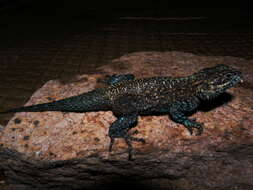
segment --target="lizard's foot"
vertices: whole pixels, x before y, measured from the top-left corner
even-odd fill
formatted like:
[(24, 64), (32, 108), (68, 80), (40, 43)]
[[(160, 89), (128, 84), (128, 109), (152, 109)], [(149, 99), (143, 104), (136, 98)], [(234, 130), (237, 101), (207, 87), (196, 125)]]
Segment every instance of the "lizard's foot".
[(133, 148), (132, 145), (132, 141), (140, 142), (144, 144), (145, 142), (146, 141), (142, 138), (138, 138), (127, 135), (127, 136), (123, 138), (125, 139), (127, 146), (128, 144), (128, 160), (133, 160), (132, 155)]
[(192, 136), (193, 132), (193, 128), (196, 128), (198, 130), (196, 134), (198, 136), (202, 134), (203, 130), (203, 123), (196, 122), (196, 119), (191, 119), (193, 120), (188, 119), (190, 120), (185, 120), (183, 124), (188, 130)]
[[(134, 134), (138, 133), (137, 129), (136, 132), (135, 130), (130, 136), (129, 134), (125, 134), (125, 136), (124, 137), (120, 137), (120, 138), (124, 138), (126, 143), (128, 146), (128, 160), (133, 160), (132, 157), (133, 153), (132, 155), (133, 148), (132, 145), (132, 141), (140, 142), (144, 144), (145, 143), (145, 139), (141, 138), (133, 137), (131, 135)], [(114, 137), (110, 137), (110, 139), (109, 152), (113, 151), (112, 150), (113, 145), (115, 141), (115, 138)]]
[(137, 134), (138, 132), (139, 131), (135, 130), (132, 132), (127, 133), (132, 127), (136, 125), (137, 121), (137, 115), (129, 115), (125, 116), (122, 116), (118, 118), (115, 122), (113, 122), (109, 129), (109, 136), (111, 140), (110, 142), (109, 149), (110, 153), (112, 150), (112, 148), (115, 141), (115, 138), (124, 138), (128, 146), (129, 158), (129, 160), (132, 160), (132, 148), (133, 150), (132, 143), (130, 142), (135, 141), (145, 143), (145, 140), (141, 138), (132, 137), (133, 134)]
[(195, 134), (197, 135), (201, 135), (203, 131), (203, 124), (198, 122), (197, 123), (195, 118), (190, 119), (185, 116), (183, 112), (177, 110), (177, 108), (171, 108), (170, 113), (171, 116), (174, 121), (178, 123), (182, 124), (187, 128), (191, 135), (193, 134), (193, 128), (195, 128), (199, 131)]

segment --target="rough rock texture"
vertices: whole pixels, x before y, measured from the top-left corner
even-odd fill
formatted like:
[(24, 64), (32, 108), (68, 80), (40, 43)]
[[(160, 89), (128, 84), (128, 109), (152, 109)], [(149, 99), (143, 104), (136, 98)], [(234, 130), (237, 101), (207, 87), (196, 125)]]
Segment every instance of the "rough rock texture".
[(16, 189), (87, 189), (96, 188), (101, 189), (112, 183), (115, 189), (122, 188), (118, 180), (131, 180), (130, 188), (163, 189), (232, 189), (253, 189), (253, 61), (230, 57), (208, 57), (178, 52), (140, 52), (126, 55), (114, 61), (109, 65), (99, 68), (98, 72), (103, 72), (104, 74), (78, 76), (70, 80), (57, 80), (48, 82), (34, 94), (26, 105), (35, 104), (68, 97), (88, 91), (101, 86), (100, 80), (105, 74), (120, 73), (132, 73), (139, 77), (145, 77), (158, 75), (177, 76), (189, 75), (203, 68), (215, 65), (220, 63), (227, 64), (239, 69), (243, 72), (245, 82), (210, 102), (203, 103), (198, 112), (191, 114), (200, 122), (205, 123), (204, 132), (201, 136), (191, 136), (185, 128), (169, 119), (166, 115), (160, 116), (142, 116), (138, 118), (139, 123), (136, 128), (139, 132), (136, 136), (146, 139), (146, 144), (134, 143), (134, 161), (127, 161), (126, 143), (119, 138), (114, 146), (112, 154), (108, 152), (109, 140), (107, 133), (110, 125), (115, 119), (111, 112), (70, 113), (54, 112), (30, 113), (18, 113), (11, 119), (5, 128), (1, 128), (0, 139), (1, 146), (0, 153), (0, 167), (5, 170), (11, 188)]

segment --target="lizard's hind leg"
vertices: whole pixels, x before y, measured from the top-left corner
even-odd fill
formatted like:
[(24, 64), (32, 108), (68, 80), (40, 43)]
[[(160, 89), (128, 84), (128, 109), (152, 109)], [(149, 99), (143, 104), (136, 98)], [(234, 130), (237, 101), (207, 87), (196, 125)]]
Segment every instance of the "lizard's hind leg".
[(129, 160), (133, 159), (132, 158), (132, 150), (133, 150), (131, 141), (135, 141), (145, 143), (145, 140), (141, 138), (132, 137), (128, 132), (131, 128), (135, 127), (137, 123), (137, 115), (133, 114), (135, 115), (129, 115), (117, 117), (119, 118), (114, 122), (112, 124), (109, 129), (109, 136), (111, 139), (111, 141), (109, 147), (109, 151), (111, 152), (113, 144), (114, 144), (115, 140), (115, 138), (124, 138), (128, 146)]

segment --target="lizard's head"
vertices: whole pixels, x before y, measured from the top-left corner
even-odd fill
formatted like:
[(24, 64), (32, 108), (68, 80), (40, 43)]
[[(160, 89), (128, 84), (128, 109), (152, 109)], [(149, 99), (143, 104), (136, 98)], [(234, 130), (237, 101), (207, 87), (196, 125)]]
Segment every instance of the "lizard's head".
[(197, 92), (198, 96), (202, 99), (210, 99), (215, 97), (224, 92), (228, 89), (236, 85), (237, 83), (242, 82), (242, 76), (241, 72), (231, 67), (226, 65), (221, 64), (210, 68), (206, 68), (196, 73), (196, 79), (197, 79), (195, 83), (197, 88)]

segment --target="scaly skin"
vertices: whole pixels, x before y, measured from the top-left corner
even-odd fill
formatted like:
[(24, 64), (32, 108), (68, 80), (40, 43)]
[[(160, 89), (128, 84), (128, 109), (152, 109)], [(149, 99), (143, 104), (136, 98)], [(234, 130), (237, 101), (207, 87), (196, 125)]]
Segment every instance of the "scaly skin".
[(189, 130), (191, 135), (196, 127), (198, 136), (203, 132), (203, 124), (196, 122), (195, 119), (190, 119), (185, 116), (185, 113), (195, 110), (199, 105), (202, 100), (209, 100), (219, 95), (229, 88), (235, 86), (238, 82), (242, 81), (242, 77), (241, 73), (233, 68), (226, 65), (218, 65), (214, 67), (202, 69), (202, 70), (189, 76), (173, 78), (169, 77), (158, 77), (135, 79), (133, 75), (129, 74), (125, 75), (113, 75), (106, 80), (108, 86), (104, 88), (96, 89), (87, 93), (57, 101), (30, 106), (17, 108), (1, 113), (16, 112), (64, 111), (65, 112), (84, 112), (105, 110), (111, 110), (118, 119), (112, 123), (109, 129), (109, 136), (111, 140), (109, 148), (111, 152), (115, 138), (124, 138), (128, 146), (129, 155), (129, 159), (132, 159), (132, 146), (131, 141), (145, 142), (144, 139), (132, 137), (128, 131), (137, 125), (137, 119), (139, 115), (157, 113), (168, 113), (173, 121), (181, 124)]

